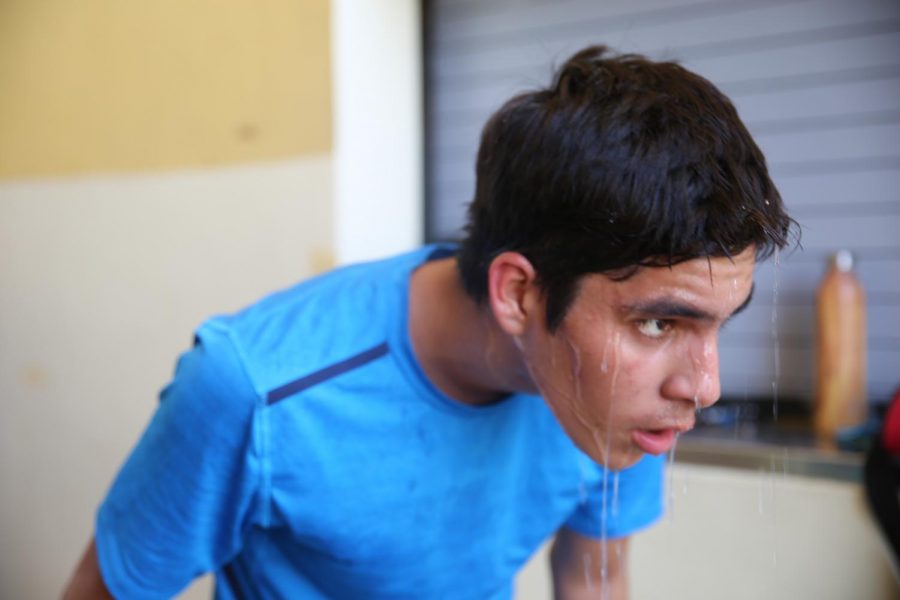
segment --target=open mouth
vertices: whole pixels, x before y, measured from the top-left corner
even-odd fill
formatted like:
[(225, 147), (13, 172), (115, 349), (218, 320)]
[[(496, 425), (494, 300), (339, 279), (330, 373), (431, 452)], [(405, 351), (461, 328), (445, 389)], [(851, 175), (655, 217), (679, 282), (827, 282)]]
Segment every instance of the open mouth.
[(670, 450), (674, 446), (676, 431), (673, 429), (659, 429), (657, 430), (633, 430), (631, 437), (634, 444), (647, 454), (656, 455), (660, 455)]

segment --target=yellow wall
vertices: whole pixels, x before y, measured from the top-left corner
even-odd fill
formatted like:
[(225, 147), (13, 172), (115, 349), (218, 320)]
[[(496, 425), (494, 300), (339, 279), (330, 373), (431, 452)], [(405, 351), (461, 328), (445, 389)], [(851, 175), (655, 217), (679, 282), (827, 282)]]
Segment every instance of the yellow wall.
[(329, 2), (325, 0), (155, 0), (151, 2), (123, 2), (115, 0), (1, 0), (0, 5), (0, 178), (27, 178), (87, 173), (154, 170), (191, 166), (212, 166), (329, 152), (331, 147)]

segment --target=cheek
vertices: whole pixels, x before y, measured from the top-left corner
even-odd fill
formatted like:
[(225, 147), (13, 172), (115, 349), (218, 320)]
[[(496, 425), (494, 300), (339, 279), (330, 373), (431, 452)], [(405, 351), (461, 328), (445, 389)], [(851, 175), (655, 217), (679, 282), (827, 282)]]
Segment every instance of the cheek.
[(549, 338), (536, 346), (535, 350), (526, 358), (529, 370), (540, 394), (553, 403), (557, 404), (570, 402), (572, 398), (580, 394), (581, 382), (584, 373), (581, 356), (567, 341), (553, 338)]
[(595, 393), (610, 399), (617, 410), (627, 410), (632, 409), (657, 396), (666, 368), (666, 358), (663, 352), (648, 352), (642, 348), (633, 346), (629, 347), (623, 344), (608, 362), (606, 370), (595, 368), (590, 375), (591, 381), (584, 384), (597, 392)]

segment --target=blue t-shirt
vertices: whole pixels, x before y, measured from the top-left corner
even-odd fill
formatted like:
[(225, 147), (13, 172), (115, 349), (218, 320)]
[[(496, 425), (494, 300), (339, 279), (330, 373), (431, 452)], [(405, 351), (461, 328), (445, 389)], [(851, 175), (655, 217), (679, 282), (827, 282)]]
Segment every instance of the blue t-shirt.
[(513, 576), (541, 544), (563, 525), (589, 536), (623, 537), (652, 522), (661, 512), (662, 460), (648, 457), (621, 473), (606, 473), (572, 444), (540, 397), (518, 394), (483, 408), (465, 405), (445, 396), (428, 381), (412, 353), (407, 323), (408, 282), (411, 271), (431, 257), (448, 255), (450, 248), (429, 247), (388, 260), (340, 269), (273, 295), (234, 315), (210, 319), (198, 329), (194, 348), (180, 357), (173, 381), (163, 390), (157, 412), (115, 481), (97, 516), (96, 541), (101, 572), (109, 589), (117, 597), (134, 599), (171, 597), (204, 572), (216, 572), (216, 598), (406, 598), (509, 599)]

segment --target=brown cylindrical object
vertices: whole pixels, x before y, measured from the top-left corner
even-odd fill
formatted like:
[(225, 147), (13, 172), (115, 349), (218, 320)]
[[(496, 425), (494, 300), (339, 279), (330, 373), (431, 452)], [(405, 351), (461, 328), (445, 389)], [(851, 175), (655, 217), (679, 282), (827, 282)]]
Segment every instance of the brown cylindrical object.
[(837, 430), (863, 424), (867, 417), (866, 378), (866, 301), (864, 289), (853, 271), (853, 258), (849, 251), (840, 251), (833, 256), (816, 295), (817, 323), (816, 364), (816, 394), (814, 416), (815, 430), (820, 439), (833, 441)]

